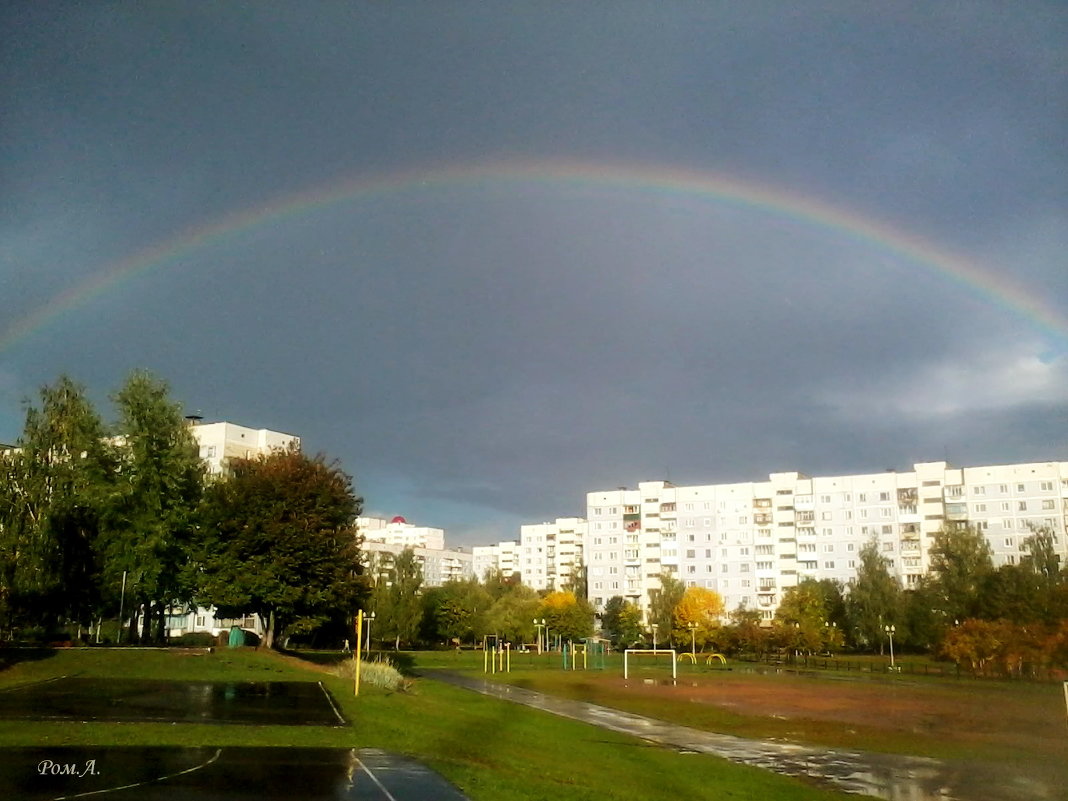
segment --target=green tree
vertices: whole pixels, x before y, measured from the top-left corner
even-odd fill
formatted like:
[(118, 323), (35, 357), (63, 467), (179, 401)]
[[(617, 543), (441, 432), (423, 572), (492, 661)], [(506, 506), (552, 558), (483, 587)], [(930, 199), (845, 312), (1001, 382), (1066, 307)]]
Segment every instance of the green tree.
[(449, 581), (442, 586), (428, 589), (423, 596), (423, 613), (424, 632), (429, 640), (461, 641), (468, 640), (475, 642), (485, 629), (484, 618), (493, 600), (485, 588), (475, 579)]
[(834, 582), (806, 578), (796, 586), (787, 588), (784, 592), (775, 616), (778, 623), (794, 630), (789, 637), (785, 631), (781, 636), (791, 640), (794, 648), (811, 653), (837, 646), (837, 626), (832, 626), (836, 601), (841, 598), (837, 594)]
[(265, 646), (275, 648), (280, 635), (306, 634), (339, 616), (350, 621), (366, 595), (354, 523), (363, 502), (353, 492), (350, 477), (335, 463), (327, 463), (322, 456), (310, 459), (294, 447), (249, 460), (234, 460), (230, 477), (208, 487), (202, 504), (194, 564), (199, 604), (215, 605), (229, 614), (258, 613), (266, 623)]
[(144, 605), (141, 638), (148, 641), (153, 618), (157, 621), (156, 636), (160, 640), (164, 637), (163, 618), (166, 607), (175, 602), (190, 602), (193, 592), (187, 569), (198, 504), (203, 493), (205, 468), (199, 456), (199, 448), (179, 405), (170, 399), (167, 384), (142, 371), (134, 372), (114, 398), (120, 418), (115, 429), (119, 464), (116, 485), (107, 505), (107, 536), (104, 546), (107, 585), (118, 588), (124, 572), (127, 576), (126, 597), (135, 606)]
[(650, 590), (650, 604), (648, 620), (650, 626), (655, 623), (658, 628), (658, 641), (662, 642), (666, 639), (670, 639), (674, 621), (674, 614), (675, 608), (682, 599), (685, 589), (683, 582), (676, 579), (671, 573), (663, 572), (659, 575), (660, 588)]
[(762, 615), (758, 609), (750, 609), (743, 603), (730, 613), (730, 624), (724, 631), (726, 642), (724, 647), (730, 654), (743, 653), (748, 653), (760, 655), (766, 653), (769, 645), (769, 630), (761, 625)]
[(981, 587), (993, 570), (990, 546), (983, 535), (978, 529), (968, 526), (940, 530), (936, 533), (929, 552), (931, 571), (934, 577), (936, 608), (947, 623), (973, 616), (977, 608)]
[(855, 582), (845, 600), (847, 627), (856, 645), (862, 648), (872, 649), (878, 646), (881, 654), (885, 638), (884, 627), (889, 624), (901, 629), (905, 624), (901, 613), (902, 591), (900, 584), (889, 572), (890, 561), (880, 553), (877, 541), (873, 539), (861, 549)]
[(535, 628), (533, 621), (536, 617), (540, 617), (541, 599), (533, 589), (520, 584), (513, 587), (493, 601), (485, 617), (485, 630), (482, 634), (496, 634), (503, 641), (515, 643), (532, 642), (535, 636)]
[(373, 603), (376, 614), (376, 626), (384, 639), (394, 639), (394, 649), (399, 651), (401, 642), (412, 644), (417, 640), (422, 621), (423, 609), (420, 596), (423, 580), (422, 568), (412, 548), (405, 548), (393, 560), (386, 572), (377, 579), (373, 596)]
[(115, 476), (115, 459), (107, 443), (104, 427), (81, 386), (62, 376), (54, 385), (40, 389), (40, 407), (28, 406), (23, 434), (16, 443), (18, 449), (0, 457), (0, 613), (9, 632), (15, 625), (41, 625), (51, 629), (68, 620), (87, 624), (100, 609), (100, 565), (98, 553), (102, 528), (101, 509)]
[(611, 641), (613, 647), (617, 649), (624, 649), (632, 646), (643, 639), (643, 633), (640, 607), (620, 596), (614, 596), (607, 601), (602, 617), (602, 634)]

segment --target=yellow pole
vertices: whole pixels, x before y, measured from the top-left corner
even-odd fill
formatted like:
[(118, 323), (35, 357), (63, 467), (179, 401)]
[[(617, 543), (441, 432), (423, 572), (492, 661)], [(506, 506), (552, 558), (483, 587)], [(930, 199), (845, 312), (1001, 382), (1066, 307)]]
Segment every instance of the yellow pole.
[(507, 650), (506, 652), (507, 656), (507, 672), (511, 673), (510, 672), (510, 644), (506, 646)]
[(484, 653), (484, 673), (489, 673), (488, 664), (488, 644), (485, 638), (484, 639), (483, 649)]
[(363, 618), (363, 610), (361, 609), (358, 613), (356, 621), (356, 646), (353, 652), (354, 666), (354, 695), (358, 696), (359, 692), (361, 659), (362, 628)]

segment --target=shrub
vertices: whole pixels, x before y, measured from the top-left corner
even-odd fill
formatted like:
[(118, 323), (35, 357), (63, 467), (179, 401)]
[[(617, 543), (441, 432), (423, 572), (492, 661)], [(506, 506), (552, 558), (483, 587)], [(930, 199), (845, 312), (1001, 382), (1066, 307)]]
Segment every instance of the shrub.
[[(406, 691), (410, 688), (410, 684), (387, 658), (381, 656), (373, 661), (361, 662), (360, 683), (378, 687), (392, 691)], [(335, 667), (334, 671), (336, 675), (353, 680), (355, 668), (354, 661), (347, 659)]]
[(189, 632), (183, 634), (177, 638), (171, 641), (178, 646), (197, 647), (207, 647), (215, 644), (215, 639), (210, 632)]

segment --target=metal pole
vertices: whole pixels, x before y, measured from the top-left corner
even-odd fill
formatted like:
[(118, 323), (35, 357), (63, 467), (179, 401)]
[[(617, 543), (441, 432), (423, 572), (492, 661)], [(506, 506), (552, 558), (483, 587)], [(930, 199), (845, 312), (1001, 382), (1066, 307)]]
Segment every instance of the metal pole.
[(117, 639), (117, 643), (121, 644), (123, 624), (123, 616), (124, 598), (127, 575), (127, 571), (124, 569), (122, 581), (122, 587), (120, 597), (119, 624), (119, 629)]
[(354, 695), (358, 696), (360, 680), (362, 631), (363, 623), (363, 611), (361, 608), (358, 612), (356, 623), (356, 647), (353, 654), (354, 664)]

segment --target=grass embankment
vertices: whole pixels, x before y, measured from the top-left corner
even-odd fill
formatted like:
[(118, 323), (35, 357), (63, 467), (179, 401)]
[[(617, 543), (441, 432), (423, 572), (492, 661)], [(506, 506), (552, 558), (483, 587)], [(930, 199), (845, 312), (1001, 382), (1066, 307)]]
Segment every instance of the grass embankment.
[[(647, 662), (632, 663), (630, 682), (623, 682), (621, 661), (610, 657), (604, 670), (563, 671), (560, 656), (519, 655), (512, 659), (510, 673), (489, 674), (488, 678), (561, 697), (586, 701), (708, 731), (758, 739), (772, 739), (830, 747), (951, 759), (977, 759), (990, 762), (1059, 764), (1068, 760), (1068, 739), (1064, 735), (1064, 701), (1058, 684), (899, 674), (820, 671), (754, 672), (754, 665), (733, 664), (734, 670), (679, 663), (677, 686), (670, 686), (670, 663), (663, 658), (655, 667)], [(483, 674), (482, 653), (435, 652), (416, 655), (417, 665)]]
[(0, 721), (0, 747), (54, 745), (116, 745), (328, 747), (373, 747), (414, 756), (440, 772), (476, 801), (508, 799), (552, 799), (556, 801), (600, 801), (715, 797), (734, 800), (839, 801), (857, 797), (816, 789), (795, 780), (699, 754), (680, 754), (636, 739), (430, 681), (417, 680), (409, 693), (389, 693), (367, 687), (354, 699), (351, 682), (333, 676), (311, 663), (262, 651), (220, 649), (215, 654), (141, 651), (58, 651), (38, 660), (25, 660), (0, 672), (0, 688), (66, 675), (70, 676), (220, 681), (324, 681), (352, 726), (337, 728), (306, 726), (264, 726)]

